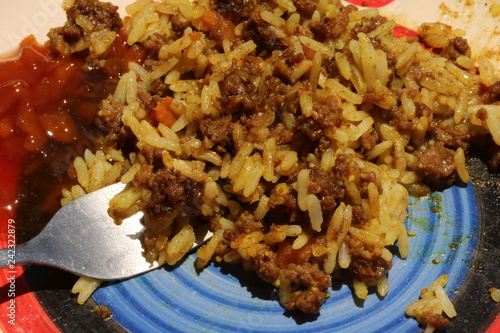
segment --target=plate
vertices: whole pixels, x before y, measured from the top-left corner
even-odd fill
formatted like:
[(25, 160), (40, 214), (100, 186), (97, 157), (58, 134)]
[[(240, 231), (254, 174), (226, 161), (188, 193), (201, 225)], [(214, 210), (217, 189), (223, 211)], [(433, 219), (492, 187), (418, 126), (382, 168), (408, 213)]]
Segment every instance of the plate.
[[(500, 286), (500, 241), (500, 185), (496, 176), (490, 175), (480, 159), (472, 159), (470, 169), (473, 179), (472, 184), (463, 184), (410, 202), (407, 228), (416, 235), (410, 238), (411, 255), (405, 260), (395, 259), (389, 278), (391, 289), (385, 299), (372, 294), (363, 303), (354, 298), (348, 284), (334, 281), (331, 292), (319, 315), (310, 317), (286, 314), (277, 302), (278, 296), (274, 290), (250, 273), (242, 271), (239, 267), (213, 264), (200, 272), (194, 269), (194, 254), (175, 267), (163, 268), (133, 279), (102, 285), (85, 305), (78, 306), (70, 290), (77, 277), (52, 268), (37, 266), (0, 269), (0, 332), (260, 332), (416, 332), (421, 330), (416, 321), (403, 315), (405, 306), (418, 298), (420, 289), (442, 274), (451, 274), (445, 290), (452, 299), (459, 314), (443, 332), (500, 332), (500, 305), (491, 301), (487, 289)], [(499, 19), (492, 10), (492, 1), (437, 1), (385, 0), (347, 1), (358, 6), (379, 7), (383, 14), (397, 19), (398, 23), (414, 29), (419, 23), (438, 20), (458, 26), (466, 31), (475, 55), (488, 55), (499, 64), (500, 48)], [(39, 41), (44, 41), (49, 28), (63, 23), (65, 19), (58, 0), (20, 0), (3, 4), (0, 14), (0, 55), (14, 49), (23, 37), (33, 33)], [(0, 176), (0, 194), (3, 198), (16, 196), (19, 169), (3, 161)], [(9, 245), (9, 235), (15, 234), (16, 217), (13, 209), (0, 206), (0, 247)], [(113, 314), (110, 320), (103, 320), (90, 311), (97, 305), (108, 305)], [(128, 1), (119, 0), (120, 12)]]

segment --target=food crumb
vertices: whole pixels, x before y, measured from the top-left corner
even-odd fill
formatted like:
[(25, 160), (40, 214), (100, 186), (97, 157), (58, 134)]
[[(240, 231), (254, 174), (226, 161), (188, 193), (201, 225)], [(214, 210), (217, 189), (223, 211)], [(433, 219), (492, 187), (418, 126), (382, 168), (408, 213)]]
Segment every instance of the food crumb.
[(432, 261), (433, 264), (437, 264), (440, 263), (440, 259), (436, 257), (436, 259), (435, 257)]
[(494, 4), (492, 5), (491, 5), (490, 9), (490, 13), (491, 13), (493, 17), (498, 17), (500, 14), (500, 4)]
[(493, 300), (494, 301), (498, 303), (499, 301), (500, 303), (500, 289), (496, 288), (491, 288), (487, 290), (490, 292), (491, 297)]
[(416, 236), (416, 233), (411, 231), (410, 231), (406, 233), (408, 234), (408, 236), (412, 237)]
[(112, 313), (107, 305), (100, 305), (102, 306), (96, 305), (90, 312), (99, 314), (101, 319), (105, 320), (111, 317)]
[(433, 213), (437, 213), (441, 212), (441, 208), (438, 206), (431, 206), (431, 210)]

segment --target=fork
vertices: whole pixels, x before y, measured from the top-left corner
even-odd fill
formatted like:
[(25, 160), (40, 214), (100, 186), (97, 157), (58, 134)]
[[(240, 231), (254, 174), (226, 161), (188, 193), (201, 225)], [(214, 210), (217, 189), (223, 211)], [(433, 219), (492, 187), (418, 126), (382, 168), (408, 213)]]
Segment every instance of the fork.
[[(142, 236), (145, 230), (141, 220), (143, 214), (139, 213), (125, 220), (119, 225), (115, 224), (113, 219), (108, 215), (109, 202), (114, 196), (125, 188), (125, 184), (117, 183), (90, 193), (72, 201), (61, 208), (38, 235), (26, 243), (17, 246), (0, 249), (0, 268), (8, 267), (12, 268), (17, 265), (38, 264), (53, 266), (80, 275), (95, 278), (101, 280), (113, 280), (129, 278), (158, 268), (158, 263), (147, 262), (143, 254)], [(211, 233), (207, 232), (198, 237), (193, 246), (193, 250), (211, 237)]]

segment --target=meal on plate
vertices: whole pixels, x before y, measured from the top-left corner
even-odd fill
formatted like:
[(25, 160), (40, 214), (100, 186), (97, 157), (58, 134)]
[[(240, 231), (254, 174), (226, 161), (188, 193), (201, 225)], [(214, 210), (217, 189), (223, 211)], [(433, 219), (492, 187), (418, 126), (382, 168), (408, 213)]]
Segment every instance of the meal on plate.
[[(45, 58), (48, 72), (59, 85), (45, 82), (44, 111), (17, 113), (17, 119), (1, 118), (0, 127), (31, 133), (21, 142), (29, 152), (61, 150), (60, 175), (69, 177), (62, 192), (62, 204), (107, 185), (120, 181), (129, 185), (110, 202), (110, 212), (117, 222), (139, 211), (144, 212), (146, 260), (175, 266), (190, 250), (198, 232), (208, 226), (214, 237), (197, 250), (196, 268), (201, 269), (212, 262), (241, 265), (278, 289), (280, 303), (286, 310), (317, 314), (328, 295), (332, 279), (350, 279), (355, 296), (365, 300), (371, 287), (382, 297), (390, 292), (388, 276), (394, 255), (405, 259), (410, 250), (405, 223), (409, 195), (422, 196), (431, 191), (470, 181), (465, 159), (469, 151), (479, 146), (494, 170), (500, 162), (500, 84), (493, 65), (484, 57), (473, 59), (463, 32), (439, 23), (423, 24), (415, 34), (394, 37), (395, 22), (379, 15), (377, 9), (342, 5), (339, 0), (258, 0), (236, 1), (140, 0), (127, 6), (128, 17), (120, 18), (114, 5), (94, 0), (64, 0), (67, 23), (50, 31), (46, 48), (27, 38), (21, 57)], [(409, 306), (406, 312), (426, 325), (429, 331), (448, 323), (455, 311), (443, 288), (448, 278), (444, 275), (422, 291), (421, 299)], [(83, 303), (100, 282), (81, 277), (74, 289)], [(8, 89), (24, 88), (20, 80)], [(38, 91), (32, 84), (31, 95)]]

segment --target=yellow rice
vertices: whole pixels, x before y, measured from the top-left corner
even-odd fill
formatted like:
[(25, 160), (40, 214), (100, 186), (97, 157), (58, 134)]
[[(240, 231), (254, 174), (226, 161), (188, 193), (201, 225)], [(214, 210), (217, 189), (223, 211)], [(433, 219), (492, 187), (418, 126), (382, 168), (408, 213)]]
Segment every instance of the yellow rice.
[[(137, 141), (131, 154), (125, 157), (121, 151), (105, 147), (95, 152), (87, 151), (73, 162), (79, 184), (63, 192), (62, 204), (87, 193), (118, 181), (131, 185), (111, 201), (111, 207), (120, 218), (133, 213), (152, 197), (152, 190), (145, 185), (135, 187), (132, 183), (147, 163), (140, 152), (148, 147), (162, 151), (162, 167), (172, 169), (187, 179), (204, 184), (200, 216), (211, 221), (214, 237), (198, 250), (197, 268), (201, 269), (214, 260), (251, 267), (251, 260), (263, 249), (291, 240), (293, 251), (311, 246), (317, 253), (316, 259), (326, 274), (336, 274), (352, 265), (353, 245), (357, 242), (369, 248), (373, 254), (389, 263), (394, 255), (386, 247), (397, 244), (399, 257), (406, 258), (410, 250), (405, 223), (409, 190), (421, 186), (422, 178), (411, 168), (417, 159), (413, 151), (424, 152), (434, 146), (426, 140), (433, 120), (440, 118), (448, 126), (458, 126), (474, 133), (490, 133), (495, 143), (500, 146), (500, 105), (483, 105), (478, 95), (481, 84), (490, 86), (498, 81), (492, 64), (485, 58), (478, 59), (479, 73), (473, 68), (474, 60), (462, 54), (454, 62), (432, 53), (413, 38), (393, 38), (392, 33), (395, 22), (383, 22), (371, 31), (354, 33), (354, 28), (379, 17), (377, 9), (349, 10), (346, 28), (337, 37), (314, 38), (314, 27), (327, 17), (333, 17), (345, 9), (339, 1), (320, 0), (310, 19), (301, 16), (293, 1), (279, 0), (269, 4), (257, 14), (274, 36), (296, 54), (303, 55), (302, 60), (290, 66), (287, 78), (290, 87), (282, 105), (296, 98), (298, 110), (304, 118), (317, 118), (319, 102), (327, 100), (341, 106), (341, 126), (326, 126), (321, 134), (329, 140), (329, 146), (303, 157), (303, 152), (286, 144), (280, 144), (267, 125), (252, 132), (236, 121), (232, 126), (233, 152), (214, 151), (197, 135), (201, 119), (219, 116), (224, 83), (232, 68), (255, 58), (262, 60), (259, 71), (249, 84), (261, 89), (266, 79), (276, 71), (270, 55), (260, 59), (261, 46), (252, 40), (221, 40), (218, 49), (203, 28), (203, 14), (213, 10), (209, 1), (166, 0), (160, 1), (140, 0), (126, 7), (129, 17), (124, 27), (128, 45), (139, 45), (159, 34), (166, 37), (155, 58), (145, 60), (145, 64), (131, 63), (128, 72), (121, 75), (116, 91), (102, 103), (117, 104), (122, 108), (121, 120)], [(194, 241), (197, 225), (176, 208), (172, 215), (164, 219), (146, 216), (146, 259), (172, 265), (188, 253)], [(256, 221), (266, 221), (272, 204), (283, 204), (287, 195), (293, 195), (301, 212), (308, 216), (308, 224), (287, 223), (244, 233), (231, 241), (223, 236), (241, 229), (235, 226), (242, 211), (250, 209)], [(316, 168), (329, 173), (343, 161), (349, 166), (338, 178), (347, 195), (327, 214), (322, 208), (322, 198), (312, 192), (312, 170)], [(163, 80), (173, 99), (171, 108), (177, 119), (170, 126), (151, 122), (146, 107), (138, 96), (149, 89), (155, 80)], [(444, 276), (428, 288), (421, 300), (408, 307), (407, 314), (419, 318), (423, 310), (452, 317), (456, 314), (443, 288), (446, 283)], [(460, 33), (443, 24), (425, 24), (418, 30), (429, 48), (446, 48)], [(353, 279), (354, 294), (361, 299), (368, 297), (368, 288), (374, 286), (381, 297), (389, 293), (389, 280), (385, 274), (370, 282)], [(383, 119), (381, 110), (397, 109), (414, 122), (415, 128), (406, 131)], [(450, 148), (458, 176), (464, 183), (470, 180), (466, 165), (466, 151), (461, 147)], [(284, 306), (293, 298), (294, 288), (282, 271), (274, 283)], [(104, 30), (88, 48), (97, 55), (104, 54), (116, 36)], [(97, 282), (82, 278), (73, 291), (80, 293), (80, 303), (98, 286)], [(293, 130), (296, 125), (296, 117), (283, 113), (277, 120), (284, 129)], [(173, 31), (172, 20), (174, 16), (191, 23), (178, 37)], [(337, 77), (327, 77), (326, 60), (333, 60), (338, 69)], [(356, 224), (354, 210), (359, 208), (368, 219), (363, 225)], [(374, 145), (366, 145), (364, 139), (375, 133), (379, 139)], [(245, 26), (235, 24), (233, 34), (238, 37), (244, 33)], [(425, 104), (430, 112), (419, 112), (417, 105)], [(88, 24), (82, 16), (81, 26)]]

